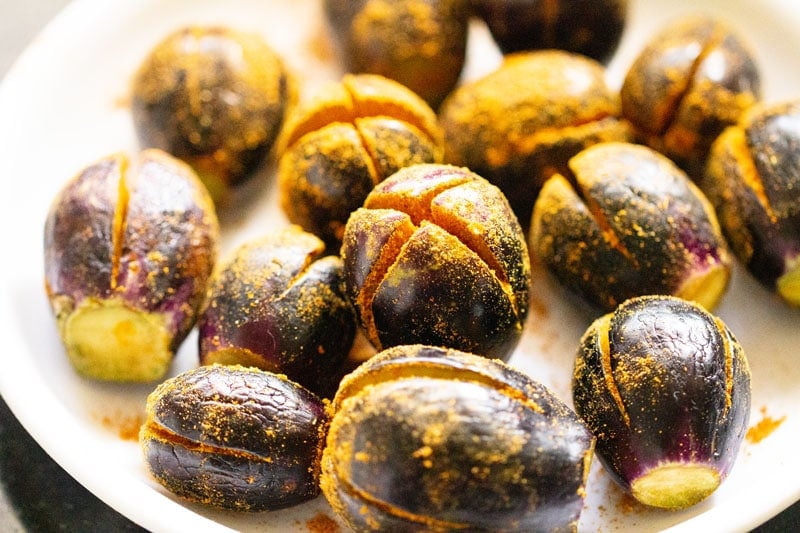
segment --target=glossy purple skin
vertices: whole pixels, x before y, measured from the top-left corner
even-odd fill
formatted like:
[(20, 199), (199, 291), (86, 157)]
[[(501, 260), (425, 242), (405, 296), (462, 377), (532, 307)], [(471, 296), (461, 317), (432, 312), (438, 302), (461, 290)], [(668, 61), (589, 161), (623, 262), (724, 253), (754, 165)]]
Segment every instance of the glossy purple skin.
[(721, 19), (703, 15), (678, 17), (652, 37), (632, 63), (625, 77), (620, 92), (623, 116), (636, 128), (638, 140), (664, 153), (690, 174), (693, 179), (700, 179), (711, 144), (727, 126), (735, 124), (746, 109), (760, 100), (762, 91), (759, 66), (746, 40)]
[(45, 277), (48, 293), (52, 297), (66, 297), (70, 302), (70, 307), (90, 296), (107, 299), (113, 291), (111, 279), (114, 250), (113, 243), (114, 219), (117, 208), (122, 167), (122, 160), (113, 157), (104, 159), (84, 169), (73, 182), (67, 185), (51, 207), (45, 225), (44, 248)]
[(140, 437), (148, 466), (157, 480), (170, 490), (183, 497), (222, 508), (251, 511), (279, 509), (303, 502), (318, 495), (318, 463), (327, 417), (323, 403), (314, 394), (279, 375), (244, 367), (212, 365), (185, 372), (159, 386), (148, 398), (148, 418)]
[[(71, 182), (66, 185), (52, 206), (45, 224), (44, 241), (46, 287), (56, 315), (62, 318), (87, 298), (107, 299), (119, 298), (132, 308), (146, 312), (163, 314), (168, 317), (168, 328), (172, 335), (171, 350), (176, 350), (192, 328), (215, 260), (219, 228), (216, 216), (205, 189), (188, 166), (157, 150), (146, 150), (141, 154), (133, 171), (128, 171), (128, 159), (121, 155), (110, 156), (86, 168)], [(123, 210), (121, 226), (114, 227), (118, 210)]]
[(395, 80), (411, 89), (435, 108), (457, 84), (465, 61), (469, 22), (468, 0), (395, 0), (388, 2), (381, 0), (324, 0), (323, 5), (325, 18), (329, 25), (345, 69), (350, 72), (379, 74)]
[[(800, 256), (800, 161), (797, 156), (800, 151), (800, 101), (788, 101), (756, 108), (713, 145), (702, 187), (714, 205), (732, 249), (754, 277), (771, 290), (775, 290), (776, 282)], [(744, 144), (739, 145), (733, 130), (738, 130), (743, 134)]]
[[(571, 531), (577, 522), (583, 506), (585, 478), (592, 458), (593, 436), (574, 412), (542, 385), (509, 366), (455, 350), (429, 346), (396, 346), (375, 356), (347, 378), (334, 401), (333, 427), (329, 447), (343, 446), (342, 453), (326, 452), (323, 466), (344, 509), (348, 523), (358, 531), (377, 520), (382, 531), (429, 531), (444, 525), (470, 531)], [(440, 440), (429, 445), (431, 463), (426, 466), (416, 451), (425, 447), (424, 427), (443, 429)], [(359, 460), (359, 449), (373, 460)], [(347, 463), (328, 464), (327, 459), (343, 461)], [(447, 479), (451, 481), (445, 486), (435, 480)]]
[[(573, 401), (576, 411), (585, 421), (597, 438), (596, 453), (614, 480), (625, 488), (650, 469), (664, 462), (673, 462), (709, 465), (724, 479), (734, 463), (747, 428), (751, 402), (749, 367), (742, 348), (728, 328), (700, 307), (674, 297), (647, 296), (627, 301), (612, 314), (607, 332), (599, 319), (587, 331), (581, 341), (577, 356), (573, 381)], [(608, 335), (609, 354), (603, 352), (603, 335)]]
[(375, 187), (362, 207), (352, 214), (346, 226), (342, 249), (345, 287), (367, 336), (378, 349), (397, 345), (418, 343), (444, 346), (507, 360), (518, 343), (527, 314), (530, 285), (530, 264), (524, 236), (517, 220), (501, 191), (467, 169), (448, 165), (424, 164), (403, 168)]
[(570, 161), (569, 189), (546, 184), (535, 205), (530, 240), (532, 249), (538, 254), (546, 268), (566, 287), (596, 308), (608, 312), (627, 299), (646, 294), (676, 294), (691, 275), (715, 266), (727, 270), (731, 269), (732, 259), (712, 207), (688, 176), (664, 156), (647, 147), (626, 143), (602, 143), (584, 150)]
[(247, 243), (236, 251), (233, 259), (212, 277), (208, 294), (208, 301), (198, 322), (200, 361), (205, 364), (217, 351), (232, 349), (248, 350), (253, 356), (239, 362), (284, 374), (321, 396), (333, 396), (343, 371), (342, 367), (355, 338), (356, 327), (355, 314), (344, 294), (342, 260), (335, 256), (323, 257), (324, 245), (317, 237), (294, 227)]
[(619, 45), (627, 19), (628, 0), (561, 0), (557, 1), (539, 0), (471, 0), (471, 4), (481, 19), (485, 21), (494, 39), (503, 53), (537, 49), (561, 49), (579, 53), (604, 62), (609, 60)]

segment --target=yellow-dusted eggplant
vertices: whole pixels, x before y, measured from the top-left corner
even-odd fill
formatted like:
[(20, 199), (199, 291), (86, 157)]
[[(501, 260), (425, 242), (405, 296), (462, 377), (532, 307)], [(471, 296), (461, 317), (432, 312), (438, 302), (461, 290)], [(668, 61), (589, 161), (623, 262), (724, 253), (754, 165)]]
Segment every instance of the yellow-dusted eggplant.
[(347, 74), (340, 81), (327, 83), (311, 98), (301, 104), (289, 117), (280, 139), (279, 181), (281, 205), (289, 220), (323, 239), (332, 250), (338, 251), (346, 222), (351, 212), (360, 207), (373, 187), (401, 168), (418, 163), (437, 163), (441, 161), (443, 140), (434, 111), (418, 96), (400, 83), (379, 75)]
[(250, 177), (265, 158), (277, 138), (287, 111), (296, 99), (294, 83), (280, 56), (258, 35), (222, 26), (204, 26), (194, 25), (181, 28), (167, 35), (150, 50), (136, 72), (132, 82), (132, 114), (134, 127), (141, 145), (165, 150), (191, 164), (220, 206), (229, 204), (235, 188)]
[(712, 310), (726, 293), (730, 280), (733, 259), (711, 203), (685, 173), (664, 156), (648, 147), (626, 143), (602, 143), (584, 150), (570, 160), (570, 173), (553, 176), (545, 185), (535, 204), (529, 238), (531, 249), (560, 283), (599, 309), (609, 312), (626, 299), (647, 294), (669, 294), (698, 302)]
[(429, 164), (405, 167), (374, 188), (361, 207), (347, 221), (341, 253), (344, 263), (346, 290), (368, 339), (379, 349), (402, 344), (428, 344), (445, 346), (507, 360), (520, 339), (527, 314), (531, 275), (526, 242), (518, 222), (501, 191), (468, 169), (446, 165)]
[(576, 410), (597, 437), (596, 454), (613, 478), (637, 500), (649, 506), (678, 509), (698, 503), (714, 492), (732, 468), (747, 428), (751, 402), (750, 373), (744, 351), (726, 324), (696, 304), (670, 296), (643, 296), (626, 301), (614, 311), (596, 320), (587, 330), (581, 340), (574, 369), (573, 402)]
[(310, 391), (278, 374), (236, 365), (210, 365), (187, 371), (162, 383), (149, 396), (147, 402), (147, 419), (140, 431), (140, 442), (148, 468), (157, 481), (170, 491), (185, 499), (219, 508), (246, 511), (274, 510), (298, 504), (318, 495), (319, 462), (328, 420), (322, 401)]
[(198, 321), (200, 360), (202, 364), (219, 363), (237, 363), (283, 374), (321, 396), (332, 396), (344, 371), (343, 364), (353, 344), (356, 331), (355, 314), (344, 293), (342, 260), (337, 256), (324, 256), (324, 242), (295, 225), (246, 242), (236, 249), (230, 258), (216, 270), (209, 283), (208, 295), (204, 309)]
[(332, 406), (333, 412), (322, 463), (321, 489), (333, 508), (355, 531), (573, 531), (577, 526), (585, 495), (585, 484), (593, 453), (593, 436), (576, 414), (542, 385), (502, 362), (454, 350), (420, 345), (394, 347), (376, 355), (343, 380)]
[(122, 154), (112, 155), (86, 167), (59, 192), (49, 211), (44, 232), (45, 282), (51, 306), (70, 361), (78, 372), (91, 378), (116, 381), (148, 381), (160, 379), (165, 375), (176, 351), (195, 323), (217, 255), (219, 228), (213, 203), (205, 187), (187, 165), (159, 150), (146, 150), (132, 160)]
[(712, 147), (702, 187), (715, 207), (721, 224), (734, 252), (755, 278), (790, 304), (796, 307), (800, 306), (800, 167), (798, 156), (800, 152), (800, 100), (753, 106), (742, 118), (740, 123), (725, 130)]

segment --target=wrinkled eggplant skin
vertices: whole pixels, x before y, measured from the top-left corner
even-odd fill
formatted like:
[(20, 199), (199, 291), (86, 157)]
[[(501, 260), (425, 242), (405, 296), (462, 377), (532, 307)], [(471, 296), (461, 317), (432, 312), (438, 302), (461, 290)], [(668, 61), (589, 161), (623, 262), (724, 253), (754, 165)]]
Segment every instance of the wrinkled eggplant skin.
[(146, 157), (142, 161), (132, 188), (135, 192), (128, 202), (127, 221), (123, 240), (125, 244), (120, 262), (118, 287), (123, 288), (124, 299), (139, 303), (144, 310), (163, 312), (171, 317), (175, 335), (171, 346), (174, 352), (193, 327), (204, 296), (207, 281), (216, 261), (219, 227), (205, 188), (194, 180), (176, 178), (175, 173), (157, 157)]
[(399, 0), (392, 2), (377, 0), (325, 0), (324, 13), (345, 69), (350, 72), (378, 74), (397, 81), (411, 89), (435, 109), (457, 83), (465, 62), (468, 27), (468, 11), (467, 0)]
[(771, 290), (776, 290), (776, 281), (787, 273), (800, 255), (800, 164), (797, 157), (800, 145), (800, 102), (789, 101), (752, 108), (739, 124), (726, 130), (713, 146), (702, 186), (715, 207), (724, 231), (734, 252), (753, 276)]
[(552, 2), (541, 0), (471, 0), (472, 8), (487, 25), (496, 43), (504, 54), (533, 49), (561, 49), (582, 54), (605, 63), (612, 57), (620, 42), (627, 20), (628, 0), (563, 0)]
[(269, 151), (277, 138), (285, 115), (295, 99), (293, 83), (284, 67), (280, 57), (256, 36), (217, 26), (192, 26), (179, 29), (159, 42), (144, 59), (132, 81), (132, 115), (137, 136), (141, 146), (162, 149), (184, 160), (194, 167), (220, 205), (229, 202), (230, 190), (250, 177)]
[(172, 492), (187, 499), (220, 508), (247, 511), (271, 510), (291, 506), (318, 495), (318, 464), (327, 418), (323, 404), (316, 395), (279, 375), (240, 366), (211, 365), (184, 372), (158, 386), (147, 399), (147, 420), (140, 433), (140, 441), (147, 464), (155, 478)]
[(112, 259), (114, 252), (112, 234), (119, 193), (119, 184), (123, 164), (120, 158), (110, 157), (84, 168), (73, 182), (65, 187), (51, 208), (45, 224), (44, 249), (45, 278), (49, 295), (57, 316), (71, 312), (77, 303), (88, 297), (107, 298), (111, 295)]
[(567, 288), (598, 309), (611, 311), (628, 298), (646, 294), (676, 294), (695, 269), (704, 270), (716, 264), (724, 271), (730, 272), (732, 260), (713, 208), (700, 189), (693, 184), (686, 174), (660, 154), (646, 147), (625, 143), (602, 143), (583, 151), (571, 160), (572, 173), (565, 176), (555, 176), (545, 185), (534, 207), (529, 242), (532, 249), (551, 273)]
[(530, 265), (524, 235), (506, 199), (498, 189), (465, 168), (431, 164), (406, 167), (376, 186), (361, 207), (348, 220), (341, 249), (346, 290), (368, 339), (379, 349), (401, 344), (418, 343), (440, 345), (507, 360), (519, 341), (527, 314), (530, 285)]
[(297, 227), (290, 227), (276, 234), (246, 243), (236, 250), (231, 261), (217, 272), (210, 283), (207, 302), (198, 323), (200, 362), (206, 364), (220, 350), (244, 350), (250, 355), (238, 362), (281, 373), (323, 397), (333, 396), (341, 376), (342, 366), (353, 344), (357, 326), (354, 312), (344, 293), (342, 260), (337, 256), (323, 256), (323, 242)]
[(439, 122), (445, 134), (445, 162), (466, 167), (498, 186), (506, 196), (523, 228), (527, 232), (533, 205), (539, 191), (549, 177), (558, 172), (567, 172), (569, 159), (587, 147), (604, 141), (630, 141), (634, 139), (631, 125), (622, 119), (618, 92), (607, 85), (605, 67), (598, 62), (581, 55), (560, 50), (537, 50), (507, 55), (497, 69), (480, 78), (463, 83), (448, 96), (439, 110)]
[[(678, 298), (662, 296), (645, 296), (627, 301), (614, 312), (594, 322), (582, 337), (576, 359), (572, 389), (575, 409), (597, 437), (596, 454), (616, 482), (628, 490), (632, 481), (664, 461), (708, 464), (715, 468), (723, 479), (732, 467), (747, 428), (751, 399), (749, 367), (741, 346), (727, 327), (701, 308)], [(608, 336), (609, 353), (603, 353), (604, 335)], [(611, 368), (608, 376), (604, 368)]]
[[(115, 154), (90, 165), (65, 187), (53, 204), (45, 224), (44, 244), (46, 288), (56, 316), (61, 321), (88, 299), (107, 300), (117, 297), (130, 308), (166, 316), (171, 339), (170, 350), (175, 351), (193, 327), (205, 293), (206, 283), (215, 265), (219, 235), (219, 225), (207, 191), (188, 166), (159, 150), (150, 149), (139, 154), (135, 172), (127, 172), (128, 158), (122, 154)], [(119, 209), (125, 209), (124, 222), (115, 230), (115, 218)], [(119, 204), (121, 186), (128, 190), (125, 206)]]
[(724, 128), (737, 122), (741, 114), (761, 99), (761, 83), (759, 67), (748, 45), (735, 30), (722, 20), (700, 15), (676, 19), (654, 36), (634, 61), (626, 75), (620, 92), (623, 114), (636, 128), (637, 139), (670, 157), (694, 179), (701, 179), (710, 146)]
[(378, 354), (345, 380), (334, 401), (334, 416), (323, 461), (322, 488), (335, 510), (357, 532), (378, 529), (396, 531), (485, 530), (500, 531), (572, 531), (582, 510), (584, 480), (592, 455), (593, 437), (574, 412), (538, 383), (499, 362), (453, 350), (417, 345), (395, 347)]

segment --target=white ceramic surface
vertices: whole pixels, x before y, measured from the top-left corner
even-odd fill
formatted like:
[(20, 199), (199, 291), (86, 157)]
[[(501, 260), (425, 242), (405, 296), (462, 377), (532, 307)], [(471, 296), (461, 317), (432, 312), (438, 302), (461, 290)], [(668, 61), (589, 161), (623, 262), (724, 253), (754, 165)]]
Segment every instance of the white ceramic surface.
[[(113, 151), (137, 149), (128, 106), (127, 84), (133, 71), (153, 44), (178, 26), (189, 23), (219, 23), (261, 33), (299, 75), (307, 91), (341, 74), (326, 40), (318, 0), (238, 0), (188, 0), (120, 2), (78, 0), (67, 7), (28, 48), (8, 74), (0, 90), (0, 176), (5, 184), (0, 213), (2, 233), (0, 316), (3, 343), (0, 352), (0, 392), (27, 430), (60, 465), (101, 499), (146, 528), (153, 531), (306, 530), (317, 513), (332, 516), (323, 498), (282, 512), (243, 515), (217, 512), (178, 501), (147, 476), (135, 435), (151, 385), (120, 385), (93, 383), (75, 375), (64, 356), (43, 289), (42, 230), (49, 203), (63, 183), (85, 165)], [(746, 440), (730, 477), (712, 497), (696, 506), (677, 513), (643, 509), (616, 488), (595, 460), (588, 482), (588, 494), (580, 531), (747, 531), (800, 498), (800, 366), (796, 352), (800, 342), (800, 312), (785, 307), (738, 268), (728, 295), (716, 312), (738, 336), (748, 355), (752, 371), (753, 399), (751, 423), (783, 419), (781, 425), (759, 443)], [(689, 1), (633, 0), (629, 26), (620, 50), (609, 69), (610, 82), (616, 84), (644, 41), (667, 20), (680, 13), (702, 10), (726, 16), (751, 41), (762, 70), (767, 101), (800, 97), (800, 7), (792, 0)], [(568, 399), (572, 360), (577, 341), (590, 320), (547, 277), (538, 272), (527, 333), (510, 362), (540, 380)], [(276, 203), (272, 163), (249, 188), (252, 197), (238, 217), (225, 220), (224, 250), (256, 234), (287, 224)], [(465, 77), (477, 76), (495, 67), (499, 58), (482, 27), (474, 25)], [(196, 365), (196, 337), (190, 336), (177, 356), (172, 375)]]

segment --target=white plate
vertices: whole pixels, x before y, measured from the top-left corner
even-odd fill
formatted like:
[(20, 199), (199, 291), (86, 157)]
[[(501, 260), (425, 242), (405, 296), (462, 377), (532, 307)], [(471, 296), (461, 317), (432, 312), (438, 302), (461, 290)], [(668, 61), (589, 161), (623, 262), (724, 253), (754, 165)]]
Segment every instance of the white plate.
[[(0, 175), (5, 183), (3, 197), (0, 320), (4, 337), (0, 357), (0, 392), (25, 427), (54, 459), (99, 498), (146, 528), (157, 531), (233, 529), (320, 530), (307, 522), (317, 516), (332, 516), (323, 498), (287, 511), (246, 515), (216, 512), (178, 501), (148, 477), (135, 437), (149, 387), (91, 383), (76, 376), (63, 353), (43, 290), (42, 231), (48, 205), (60, 186), (83, 166), (111, 152), (136, 149), (125, 91), (132, 73), (152, 44), (184, 23), (221, 23), (261, 33), (303, 78), (308, 89), (340, 75), (325, 39), (318, 0), (231, 0), (224, 2), (190, 0), (119, 2), (80, 0), (68, 6), (30, 46), (8, 74), (0, 92)], [(588, 497), (580, 525), (581, 531), (654, 531), (673, 527), (681, 531), (749, 530), (800, 498), (800, 455), (796, 451), (800, 436), (800, 370), (796, 350), (800, 343), (800, 312), (786, 308), (738, 268), (729, 293), (717, 312), (737, 335), (748, 354), (752, 371), (753, 401), (751, 424), (783, 418), (783, 422), (761, 442), (746, 441), (730, 477), (710, 499), (686, 511), (670, 512), (643, 509), (615, 488), (595, 460), (588, 482)], [(800, 72), (796, 52), (800, 47), (800, 9), (793, 0), (690, 1), (634, 0), (628, 30), (608, 74), (615, 85), (642, 44), (664, 21), (680, 12), (702, 10), (725, 15), (751, 40), (762, 69), (767, 100), (800, 97)], [(536, 280), (535, 298), (525, 338), (511, 361), (568, 399), (573, 354), (587, 321), (545, 277)], [(253, 187), (255, 198), (242, 218), (226, 222), (225, 245), (228, 249), (250, 236), (286, 223), (276, 205), (270, 165), (262, 192)], [(494, 67), (498, 58), (483, 29), (476, 25), (465, 76), (474, 77)], [(196, 365), (196, 337), (190, 337), (177, 356), (172, 374)]]

